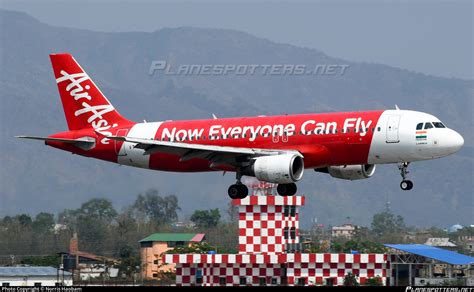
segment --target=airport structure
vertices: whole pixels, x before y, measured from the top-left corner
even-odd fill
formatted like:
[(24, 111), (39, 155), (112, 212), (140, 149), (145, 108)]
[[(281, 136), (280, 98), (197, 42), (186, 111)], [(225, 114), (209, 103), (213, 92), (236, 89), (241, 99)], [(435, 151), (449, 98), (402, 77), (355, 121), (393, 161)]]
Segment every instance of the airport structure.
[(140, 241), (141, 271), (141, 275), (142, 279), (150, 280), (157, 279), (160, 272), (174, 269), (174, 264), (164, 264), (161, 259), (161, 255), (165, 252), (174, 248), (179, 247), (189, 246), (193, 243), (198, 243), (205, 240), (205, 235), (201, 233), (154, 233)]
[(20, 266), (16, 267), (0, 267), (0, 284), (2, 287), (17, 286), (32, 286), (36, 287), (45, 286), (72, 286), (73, 284), (72, 273), (65, 271), (59, 271), (57, 268), (45, 266), (37, 266), (33, 267), (25, 266)]
[(239, 207), (239, 254), (163, 254), (163, 263), (176, 264), (176, 286), (196, 286), (281, 285), (343, 285), (345, 276), (351, 273), (356, 276), (359, 283), (363, 285), (369, 278), (379, 277), (383, 285), (389, 284), (391, 272), (388, 254), (346, 254), (324, 253), (303, 253), (299, 240), (299, 208), (303, 205), (305, 200), (303, 196), (291, 196), (287, 197), (270, 195), (264, 196), (253, 195), (242, 199), (234, 199), (232, 203)]

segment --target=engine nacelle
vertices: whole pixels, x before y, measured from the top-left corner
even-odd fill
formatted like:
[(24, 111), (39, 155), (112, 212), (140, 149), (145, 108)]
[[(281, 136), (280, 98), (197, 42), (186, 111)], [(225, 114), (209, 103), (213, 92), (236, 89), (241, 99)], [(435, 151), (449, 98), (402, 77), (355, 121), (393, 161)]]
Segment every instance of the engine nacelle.
[(242, 174), (254, 176), (259, 180), (272, 183), (283, 184), (292, 183), (298, 181), (302, 178), (304, 171), (304, 162), (301, 156), (294, 154), (284, 154), (280, 155), (276, 155), (257, 157), (252, 165), (242, 170)]
[(376, 165), (372, 164), (368, 164), (364, 165), (355, 165), (335, 166), (331, 166), (327, 169), (329, 174), (333, 177), (341, 179), (352, 180), (365, 179), (371, 177), (375, 171)]

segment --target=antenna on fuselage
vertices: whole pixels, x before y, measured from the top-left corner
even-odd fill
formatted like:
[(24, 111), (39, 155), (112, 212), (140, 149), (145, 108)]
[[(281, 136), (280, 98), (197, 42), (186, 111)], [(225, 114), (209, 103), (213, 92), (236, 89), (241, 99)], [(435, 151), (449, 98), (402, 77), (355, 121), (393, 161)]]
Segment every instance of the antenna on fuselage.
[(217, 119), (216, 115), (213, 113), (212, 114), (213, 119)]
[(395, 106), (396, 110), (400, 110), (400, 109), (396, 103)]

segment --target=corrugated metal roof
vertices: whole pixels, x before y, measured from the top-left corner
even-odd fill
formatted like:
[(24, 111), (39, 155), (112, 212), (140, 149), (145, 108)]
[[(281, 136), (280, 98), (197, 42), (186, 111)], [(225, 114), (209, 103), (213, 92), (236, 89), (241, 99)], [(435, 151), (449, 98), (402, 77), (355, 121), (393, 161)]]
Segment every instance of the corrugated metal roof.
[(203, 237), (204, 239), (204, 234), (194, 233), (155, 233), (139, 241), (142, 242), (156, 241), (161, 242), (178, 242), (176, 241), (192, 242), (196, 241), (197, 242), (202, 241)]
[(454, 265), (465, 265), (474, 264), (474, 257), (469, 256), (461, 254), (451, 251), (426, 245), (416, 244), (385, 244), (385, 246), (406, 252), (422, 256), (440, 261), (446, 263)]
[[(58, 272), (56, 268), (52, 267), (42, 266), (37, 266), (33, 267), (0, 267), (0, 276), (14, 277), (15, 276), (56, 276)], [(64, 271), (64, 275), (72, 275), (70, 272)], [(61, 276), (62, 275), (62, 271), (60, 271)]]

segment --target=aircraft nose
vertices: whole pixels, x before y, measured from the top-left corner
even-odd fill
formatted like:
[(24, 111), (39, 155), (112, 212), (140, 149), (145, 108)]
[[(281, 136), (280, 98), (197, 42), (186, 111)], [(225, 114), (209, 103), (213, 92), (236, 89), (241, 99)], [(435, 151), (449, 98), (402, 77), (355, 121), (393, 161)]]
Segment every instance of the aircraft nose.
[(447, 143), (450, 150), (450, 152), (454, 153), (460, 150), (464, 144), (464, 140), (462, 136), (460, 134), (453, 130), (451, 130), (449, 134), (448, 136), (447, 134)]

